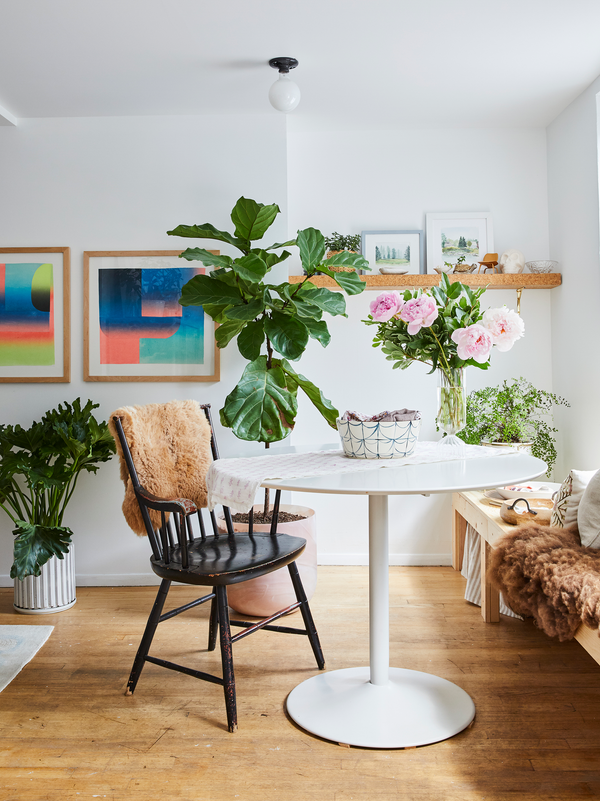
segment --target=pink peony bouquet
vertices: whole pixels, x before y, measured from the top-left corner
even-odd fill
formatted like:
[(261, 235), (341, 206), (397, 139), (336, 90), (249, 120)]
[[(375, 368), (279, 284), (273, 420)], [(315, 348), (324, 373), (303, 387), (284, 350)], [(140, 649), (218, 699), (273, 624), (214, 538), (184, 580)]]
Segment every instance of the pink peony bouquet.
[(454, 371), (469, 365), (487, 370), (493, 347), (506, 352), (524, 333), (524, 323), (519, 315), (506, 307), (491, 309), (481, 313), (479, 299), (484, 291), (484, 287), (474, 290), (458, 282), (451, 283), (446, 275), (442, 273), (440, 285), (427, 291), (383, 292), (370, 305), (370, 314), (366, 324), (378, 326), (373, 346), (381, 346), (388, 360), (394, 361), (394, 368), (405, 368), (416, 361), (431, 365), (433, 371), (438, 368), (449, 375)]

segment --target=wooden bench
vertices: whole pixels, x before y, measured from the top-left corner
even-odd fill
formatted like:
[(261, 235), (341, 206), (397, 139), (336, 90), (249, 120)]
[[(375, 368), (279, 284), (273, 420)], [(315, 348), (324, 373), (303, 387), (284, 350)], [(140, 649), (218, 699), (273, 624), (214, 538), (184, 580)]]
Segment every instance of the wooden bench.
[[(485, 623), (496, 623), (500, 621), (499, 604), (499, 593), (486, 578), (491, 552), (495, 542), (505, 532), (514, 530), (513, 526), (505, 523), (500, 516), (500, 507), (490, 503), (482, 491), (469, 491), (453, 494), (452, 549), (452, 565), (455, 570), (461, 570), (463, 559), (467, 522), (480, 534), (481, 554), (481, 613)], [(600, 665), (600, 638), (597, 632), (581, 623), (574, 637)]]

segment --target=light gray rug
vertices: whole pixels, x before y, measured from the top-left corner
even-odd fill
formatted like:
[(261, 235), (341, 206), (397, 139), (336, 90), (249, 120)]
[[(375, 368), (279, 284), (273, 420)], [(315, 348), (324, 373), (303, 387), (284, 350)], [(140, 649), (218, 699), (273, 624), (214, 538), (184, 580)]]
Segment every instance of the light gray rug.
[(26, 625), (11, 625), (9, 626), (0, 626), (0, 692), (5, 688), (34, 656), (49, 637), (54, 627), (50, 626)]

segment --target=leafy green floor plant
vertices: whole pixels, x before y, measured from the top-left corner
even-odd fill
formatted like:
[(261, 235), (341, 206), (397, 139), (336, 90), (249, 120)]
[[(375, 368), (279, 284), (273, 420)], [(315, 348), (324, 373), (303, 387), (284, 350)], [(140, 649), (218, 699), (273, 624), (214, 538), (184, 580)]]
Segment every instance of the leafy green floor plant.
[(115, 451), (114, 441), (105, 422), (98, 423), (91, 411), (99, 406), (90, 400), (82, 407), (79, 397), (71, 404), (65, 403), (47, 412), (39, 422), (34, 422), (27, 430), (20, 426), (0, 425), (0, 506), (8, 515), (15, 526), (14, 559), (10, 575), (21, 580), (30, 575), (39, 576), (43, 565), (54, 555), (61, 559), (68, 551), (73, 531), (63, 525), (63, 517), (82, 471), (96, 472), (100, 463), (109, 460)]
[[(331, 338), (323, 314), (347, 316), (345, 299), (342, 293), (314, 285), (308, 279), (317, 273), (329, 276), (349, 295), (361, 293), (366, 286), (355, 270), (369, 269), (368, 262), (360, 254), (343, 251), (325, 260), (326, 242), (321, 232), (313, 228), (298, 231), (296, 239), (265, 246), (254, 246), (262, 239), (280, 211), (278, 205), (264, 205), (243, 197), (237, 201), (231, 213), (235, 233), (219, 230), (209, 223), (198, 225), (178, 225), (169, 235), (219, 241), (238, 249), (239, 256), (216, 255), (203, 248), (189, 248), (180, 255), (186, 260), (199, 261), (213, 270), (208, 274), (195, 276), (183, 288), (180, 302), (182, 306), (199, 305), (219, 326), (216, 331), (217, 346), (224, 349), (236, 336), (239, 352), (249, 362), (236, 386), (226, 398), (220, 413), (221, 423), (241, 439), (269, 443), (283, 440), (295, 426), (297, 411), (297, 393), (300, 388), (334, 429), (339, 412), (314, 384), (293, 368), (292, 364), (301, 358), (311, 337), (325, 347)], [(285, 248), (297, 245), (305, 277), (300, 283), (269, 283), (268, 278), (273, 267), (287, 259), (292, 254)], [(330, 268), (341, 266), (355, 268), (348, 272), (337, 272)]]

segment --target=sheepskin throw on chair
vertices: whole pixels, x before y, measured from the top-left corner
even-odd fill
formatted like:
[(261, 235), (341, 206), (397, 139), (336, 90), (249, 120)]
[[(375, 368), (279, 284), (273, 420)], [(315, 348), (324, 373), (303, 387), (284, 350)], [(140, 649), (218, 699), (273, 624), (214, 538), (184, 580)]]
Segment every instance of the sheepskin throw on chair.
[[(120, 418), (140, 483), (146, 490), (163, 499), (185, 498), (191, 500), (199, 507), (205, 507), (207, 502), (206, 475), (212, 459), (210, 446), (211, 440), (211, 430), (204, 412), (199, 403), (193, 400), (175, 401), (165, 403), (123, 407), (112, 413), (109, 419), (109, 428), (116, 442), (120, 463), (120, 474), (125, 486), (125, 496), (122, 508), (127, 523), (136, 534), (145, 535), (146, 531), (113, 422), (114, 417)], [(160, 527), (160, 513), (150, 511), (152, 523), (155, 528)]]

